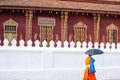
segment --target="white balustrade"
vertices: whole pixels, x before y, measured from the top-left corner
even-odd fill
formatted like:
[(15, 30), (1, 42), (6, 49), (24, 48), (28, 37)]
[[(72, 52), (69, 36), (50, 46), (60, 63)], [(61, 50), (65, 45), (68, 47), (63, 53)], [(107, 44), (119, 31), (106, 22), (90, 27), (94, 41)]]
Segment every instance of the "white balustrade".
[[(76, 42), (76, 43), (73, 41), (70, 42), (66, 41), (63, 42), (63, 47), (62, 46), (62, 42), (60, 41), (58, 41), (55, 43), (52, 39), (49, 43), (45, 40), (41, 42), (42, 43), (42, 47), (44, 48), (76, 48), (87, 49), (94, 48), (101, 49), (105, 49), (109, 50), (107, 49), (111, 50), (109, 49), (114, 50), (120, 50), (120, 43), (115, 44), (115, 43), (110, 44), (108, 41), (106, 44), (102, 42), (101, 43), (95, 42), (96, 43), (88, 42), (88, 43), (84, 41), (84, 42), (81, 43), (80, 41)], [(14, 38), (11, 42), (11, 45), (9, 45), (10, 42), (6, 39), (4, 39), (3, 43), (4, 45), (2, 46), (8, 47), (25, 47), (25, 43), (24, 40), (20, 40), (19, 42), (19, 45), (17, 46), (17, 42)], [(33, 44), (32, 40), (28, 40), (27, 43), (27, 47), (37, 47), (37, 48), (40, 47), (40, 41), (38, 40), (37, 39), (34, 43), (35, 45), (34, 46), (31, 44)], [(49, 46), (46, 45), (50, 44), (49, 45)], [(56, 46), (54, 45), (56, 44)]]

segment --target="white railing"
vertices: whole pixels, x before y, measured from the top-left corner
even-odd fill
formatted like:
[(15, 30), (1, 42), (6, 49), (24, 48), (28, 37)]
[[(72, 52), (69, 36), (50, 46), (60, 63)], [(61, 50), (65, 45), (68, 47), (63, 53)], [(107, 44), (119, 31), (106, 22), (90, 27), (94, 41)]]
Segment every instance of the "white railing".
[[(99, 45), (99, 43), (86, 42), (80, 43), (81, 42), (74, 43), (73, 41), (69, 43), (69, 42), (66, 41), (63, 43), (60, 41), (54, 42), (55, 41), (50, 41), (49, 46), (46, 46), (49, 44), (45, 41), (42, 42), (42, 47), (39, 45), (41, 45), (39, 41), (37, 40), (34, 42), (35, 46), (32, 46), (33, 42), (30, 40), (29, 39), (26, 43), (28, 44), (25, 46), (24, 47), (25, 43), (24, 40), (19, 41), (19, 46), (16, 46), (17, 43), (16, 40), (12, 40), (11, 42), (11, 46), (9, 46), (9, 42), (6, 38), (3, 42), (5, 44), (2, 46), (0, 46), (0, 80), (82, 80), (82, 78), (84, 71), (85, 65), (84, 61), (87, 55), (84, 54), (84, 53), (87, 49), (94, 48), (98, 48), (104, 51), (104, 54), (99, 56), (92, 56), (94, 57), (96, 61), (95, 63), (97, 80), (109, 80), (120, 79), (120, 75), (119, 77), (120, 71), (120, 62), (119, 64), (120, 58), (120, 42), (119, 44), (118, 42), (116, 47), (114, 43), (111, 44), (109, 43), (104, 44), (102, 41)], [(56, 46), (53, 45), (57, 44), (56, 45)], [(62, 44), (64, 45), (63, 47)]]
[[(108, 41), (107, 43), (101, 42), (102, 43), (94, 42), (96, 43), (88, 42), (88, 43), (84, 41), (83, 43), (82, 41), (82, 43), (78, 41), (78, 42), (75, 43), (74, 41), (68, 42), (69, 41), (65, 41), (62, 43), (61, 41), (54, 42), (52, 39), (49, 43), (49, 46), (47, 46), (48, 44), (46, 40), (45, 40), (42, 42), (41, 42), (38, 40), (34, 41), (35, 46), (31, 45), (33, 44), (32, 40), (28, 40), (27, 43), (27, 45), (25, 46), (25, 41), (24, 40), (20, 40), (19, 42), (19, 46), (17, 46), (17, 42), (14, 38), (11, 42), (11, 46), (9, 46), (9, 41), (6, 39), (4, 39), (3, 43), (4, 45), (3, 46), (13, 47), (40, 47), (40, 43), (42, 43), (42, 47), (47, 48), (45, 47), (50, 48), (86, 48), (84, 49), (89, 48), (87, 49), (93, 48), (108, 49), (115, 49), (120, 50), (120, 43), (115, 44), (115, 43), (110, 44)], [(56, 47), (55, 45), (56, 43)], [(63, 47), (62, 45), (63, 44)]]

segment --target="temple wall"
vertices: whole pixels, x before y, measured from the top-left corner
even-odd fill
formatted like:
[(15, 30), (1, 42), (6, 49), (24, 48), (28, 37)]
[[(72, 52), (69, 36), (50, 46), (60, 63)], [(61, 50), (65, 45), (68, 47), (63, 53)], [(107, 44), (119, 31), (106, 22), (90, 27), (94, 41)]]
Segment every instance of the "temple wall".
[[(72, 40), (74, 40), (74, 25), (78, 23), (80, 21), (87, 25), (87, 41), (89, 41), (89, 35), (91, 35), (92, 39), (93, 42), (94, 40), (94, 17), (93, 15), (89, 13), (90, 14), (84, 13), (80, 13), (70, 12), (68, 13), (67, 26), (67, 37), (68, 35), (67, 39), (69, 40), (69, 37), (72, 33), (73, 37), (72, 35)], [(17, 22), (18, 23), (17, 38), (19, 41), (20, 37), (21, 32), (24, 40), (25, 38), (25, 33), (26, 21), (26, 17), (25, 12), (19, 11), (21, 12), (13, 11), (15, 12), (10, 11), (6, 12), (4, 9), (0, 14), (0, 38), (2, 41), (4, 37), (3, 33), (4, 33), (3, 29), (4, 31), (3, 23), (9, 19), (11, 18)], [(39, 37), (40, 29), (38, 25), (38, 17), (48, 17), (48, 18), (50, 17), (55, 18), (56, 22), (56, 24), (53, 30), (53, 40), (55, 40), (56, 36), (55, 38), (56, 33), (59, 37), (59, 40), (61, 40), (61, 12), (57, 12), (57, 15), (55, 11), (53, 11), (52, 13), (48, 11), (39, 12), (40, 11), (36, 12), (33, 12), (32, 23), (32, 40), (34, 40), (34, 36), (37, 32), (38, 36), (37, 34), (37, 38), (39, 41)], [(100, 22), (100, 42), (104, 40), (102, 40), (103, 35), (105, 38), (107, 38), (107, 32), (106, 27), (111, 24), (113, 23), (114, 24), (118, 27), (118, 30), (120, 29), (120, 18), (119, 18), (120, 16), (116, 16), (116, 17), (112, 15), (101, 15)], [(118, 31), (118, 43), (120, 40), (119, 35), (120, 37), (120, 32)], [(106, 40), (108, 39), (104, 39)]]

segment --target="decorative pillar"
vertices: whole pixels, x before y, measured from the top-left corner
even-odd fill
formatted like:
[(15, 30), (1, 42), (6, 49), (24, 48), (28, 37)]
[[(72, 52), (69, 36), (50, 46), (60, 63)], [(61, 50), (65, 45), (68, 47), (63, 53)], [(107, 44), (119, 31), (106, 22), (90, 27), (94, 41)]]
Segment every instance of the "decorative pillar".
[(61, 12), (61, 41), (63, 41), (67, 40), (67, 25), (68, 19), (67, 21), (68, 17), (68, 12)]
[(28, 39), (32, 39), (32, 23), (33, 11), (32, 10), (28, 10), (27, 12), (26, 10), (26, 32), (25, 41), (30, 40)]
[(65, 12), (64, 14), (65, 18), (64, 23), (64, 30), (65, 40), (67, 40), (67, 28), (68, 16), (68, 12)]
[(100, 14), (98, 14), (97, 27), (97, 35), (96, 33), (97, 37), (95, 38), (97, 38), (97, 42), (101, 41), (100, 40)]
[(64, 41), (64, 23), (63, 25), (64, 21), (64, 12), (61, 12), (61, 41)]
[(94, 42), (99, 42), (100, 38), (100, 14), (96, 15), (98, 14), (93, 14), (94, 16)]

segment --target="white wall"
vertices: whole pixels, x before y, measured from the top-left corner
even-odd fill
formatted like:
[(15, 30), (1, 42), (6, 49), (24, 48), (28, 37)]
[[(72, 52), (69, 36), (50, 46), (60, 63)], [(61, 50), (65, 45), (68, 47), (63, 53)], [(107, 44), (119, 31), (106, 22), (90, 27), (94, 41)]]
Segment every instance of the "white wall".
[[(89, 48), (68, 48), (66, 47), (62, 48), (58, 48), (48, 47), (50, 48), (42, 47), (30, 47), (32, 46), (24, 47), (19, 47), (11, 46), (13, 47), (5, 46), (0, 46), (0, 80), (82, 80), (83, 75), (84, 71), (85, 65), (84, 61), (87, 55), (84, 54), (84, 52)], [(97, 55), (92, 57), (94, 57), (96, 61), (95, 63), (97, 80), (103, 80), (118, 79), (120, 80), (120, 58), (120, 49), (100, 49), (106, 52), (102, 55)]]

